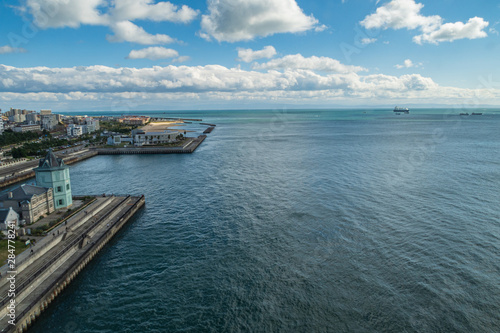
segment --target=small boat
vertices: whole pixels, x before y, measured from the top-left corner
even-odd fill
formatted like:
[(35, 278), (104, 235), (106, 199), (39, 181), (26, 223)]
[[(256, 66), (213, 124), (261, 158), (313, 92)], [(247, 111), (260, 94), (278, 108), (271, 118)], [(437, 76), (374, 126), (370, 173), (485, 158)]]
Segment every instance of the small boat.
[(474, 112), (470, 115), (481, 115), (484, 113), (476, 113)]

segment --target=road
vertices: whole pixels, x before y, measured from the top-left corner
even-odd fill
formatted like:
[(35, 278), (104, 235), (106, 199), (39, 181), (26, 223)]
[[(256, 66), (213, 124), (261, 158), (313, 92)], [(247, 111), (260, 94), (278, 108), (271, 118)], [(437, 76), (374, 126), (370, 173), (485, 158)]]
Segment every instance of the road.
[[(14, 176), (30, 171), (34, 168), (38, 166), (39, 162), (39, 158), (35, 160), (33, 160), (19, 163), (2, 167), (0, 167), (0, 182), (5, 181), (6, 177), (10, 177)], [(76, 146), (67, 148), (56, 152), (55, 153), (57, 157), (62, 158), (68, 157), (76, 153), (84, 151), (85, 149), (84, 145), (79, 145), (81, 146)]]

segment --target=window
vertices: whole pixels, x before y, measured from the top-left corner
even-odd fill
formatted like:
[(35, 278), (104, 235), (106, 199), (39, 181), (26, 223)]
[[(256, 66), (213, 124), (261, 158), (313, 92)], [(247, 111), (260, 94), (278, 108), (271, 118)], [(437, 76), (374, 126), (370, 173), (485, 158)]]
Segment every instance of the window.
[(57, 187), (57, 192), (62, 192), (62, 187), (60, 186)]
[(70, 185), (68, 184), (66, 184), (66, 189), (69, 190), (70, 189)]
[(63, 201), (61, 198), (59, 201), (58, 199), (58, 204), (61, 205), (63, 205)]

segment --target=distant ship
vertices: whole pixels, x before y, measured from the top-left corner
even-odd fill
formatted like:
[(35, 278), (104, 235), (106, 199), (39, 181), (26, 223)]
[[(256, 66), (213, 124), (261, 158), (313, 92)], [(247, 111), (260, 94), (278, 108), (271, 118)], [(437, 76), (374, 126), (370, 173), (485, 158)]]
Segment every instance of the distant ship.
[(396, 106), (393, 111), (394, 112), (398, 113), (398, 114), (402, 112), (406, 114), (409, 114), (409, 109), (407, 108), (400, 107)]
[(468, 113), (461, 113), (458, 115), (463, 116), (467, 116), (470, 114)]
[(481, 115), (484, 113), (474, 113), (474, 112), (470, 115)]

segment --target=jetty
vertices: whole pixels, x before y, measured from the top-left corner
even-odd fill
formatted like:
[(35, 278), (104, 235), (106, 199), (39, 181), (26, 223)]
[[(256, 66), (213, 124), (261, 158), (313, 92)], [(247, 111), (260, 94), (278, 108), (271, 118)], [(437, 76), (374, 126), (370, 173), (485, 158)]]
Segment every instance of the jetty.
[(16, 256), (15, 261), (15, 266), (5, 265), (0, 268), (1, 277), (0, 282), (0, 332), (25, 332), (36, 319), (106, 244), (134, 215), (145, 203), (144, 196), (119, 195), (105, 195), (96, 197), (92, 203), (52, 230), (48, 234), (29, 249)]
[(196, 138), (189, 138), (185, 144), (181, 147), (172, 147), (150, 146), (133, 147), (121, 148), (94, 148), (93, 150), (99, 155), (110, 155), (133, 154), (174, 154), (193, 153), (198, 147), (206, 138), (206, 135), (201, 135)]
[(206, 129), (205, 130), (203, 133), (206, 134), (208, 134), (212, 132), (215, 127), (213, 126), (211, 126)]

